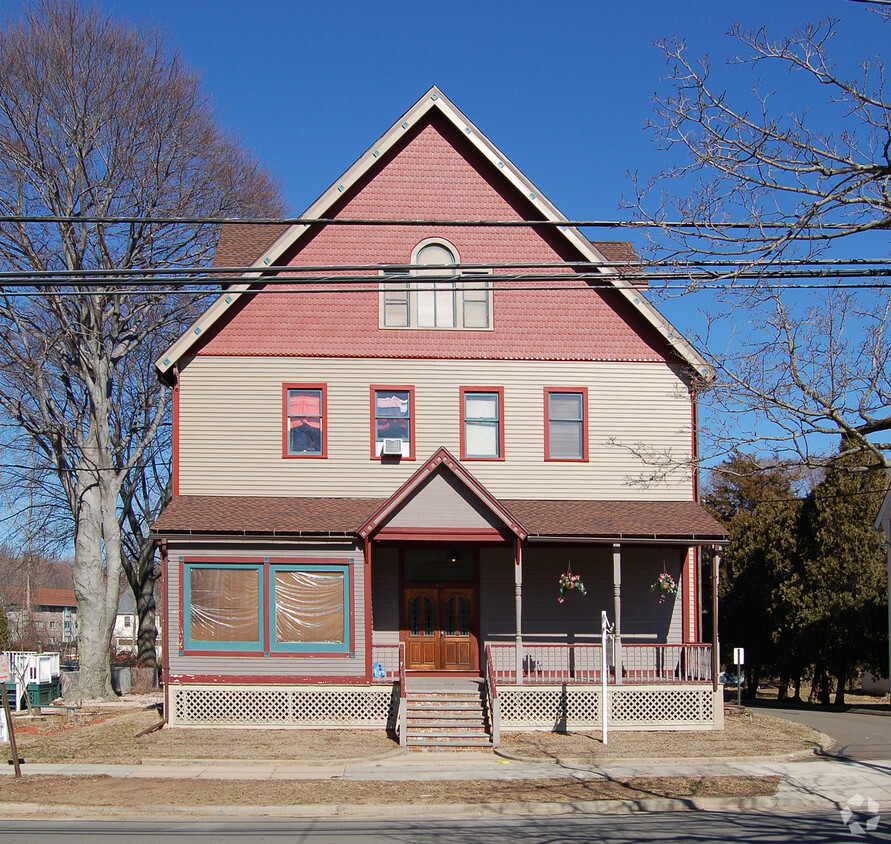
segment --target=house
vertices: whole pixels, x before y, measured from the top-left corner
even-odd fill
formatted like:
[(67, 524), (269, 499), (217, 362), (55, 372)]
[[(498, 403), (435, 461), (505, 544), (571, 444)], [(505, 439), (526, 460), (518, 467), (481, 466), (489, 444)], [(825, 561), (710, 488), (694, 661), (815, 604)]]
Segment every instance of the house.
[[(135, 598), (132, 590), (126, 587), (121, 589), (114, 625), (112, 631), (112, 652), (121, 655), (130, 654), (135, 656), (138, 651), (138, 637), (139, 619), (137, 611)], [(155, 624), (156, 636), (160, 638), (161, 628), (161, 620), (157, 612), (155, 615)], [(156, 652), (160, 646), (156, 645)]]
[[(154, 526), (164, 564), (168, 714), (170, 725), (240, 724), (381, 726), (394, 718), (404, 740), (407, 689), (481, 677), (489, 734), (503, 727), (599, 725), (603, 690), (602, 612), (616, 628), (606, 647), (609, 719), (615, 729), (720, 728), (723, 710), (713, 652), (701, 630), (702, 547), (723, 544), (726, 531), (696, 503), (696, 384), (712, 375), (705, 361), (647, 300), (644, 281), (621, 276), (637, 259), (629, 243), (591, 243), (439, 90), (433, 87), (292, 225), (236, 224), (224, 227), (214, 262), (221, 268), (248, 267), (155, 365), (174, 392), (173, 499)], [(585, 586), (558, 597), (563, 573)], [(669, 588), (664, 594), (652, 590), (662, 574)], [(393, 220), (384, 226), (343, 222)]]
[(19, 590), (7, 606), (7, 613), (10, 641), (22, 643), (43, 649), (56, 649), (75, 646), (77, 639), (78, 628), (76, 599), (73, 589), (42, 587), (36, 587), (29, 593), (25, 589)]
[(138, 617), (136, 611), (135, 598), (131, 589), (122, 589), (118, 604), (114, 625), (112, 631), (112, 653), (121, 654), (136, 653), (137, 644)]

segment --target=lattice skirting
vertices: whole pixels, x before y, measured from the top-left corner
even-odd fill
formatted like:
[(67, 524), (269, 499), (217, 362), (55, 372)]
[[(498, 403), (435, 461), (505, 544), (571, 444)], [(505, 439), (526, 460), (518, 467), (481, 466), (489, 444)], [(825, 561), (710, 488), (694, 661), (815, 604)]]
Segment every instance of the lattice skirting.
[[(710, 686), (629, 686), (608, 686), (608, 725), (611, 730), (702, 730), (723, 728), (723, 702)], [(501, 727), (508, 730), (545, 728), (557, 731), (601, 727), (601, 686), (553, 686), (519, 687), (500, 684), (498, 689), (501, 711)]]
[(290, 686), (219, 686), (175, 685), (170, 688), (169, 726), (296, 727), (312, 727), (393, 728), (398, 708), (398, 697), (392, 685), (381, 685), (370, 687), (331, 686), (325, 687)]

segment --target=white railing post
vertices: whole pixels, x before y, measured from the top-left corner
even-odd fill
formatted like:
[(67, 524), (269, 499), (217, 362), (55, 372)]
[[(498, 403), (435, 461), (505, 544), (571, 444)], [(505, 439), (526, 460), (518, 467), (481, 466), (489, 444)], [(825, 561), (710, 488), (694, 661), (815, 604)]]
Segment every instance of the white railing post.
[(607, 681), (608, 675), (607, 644), (611, 627), (610, 626), (606, 612), (602, 610), (601, 627), (601, 703), (602, 725), (602, 741), (605, 746), (608, 742), (608, 694)]

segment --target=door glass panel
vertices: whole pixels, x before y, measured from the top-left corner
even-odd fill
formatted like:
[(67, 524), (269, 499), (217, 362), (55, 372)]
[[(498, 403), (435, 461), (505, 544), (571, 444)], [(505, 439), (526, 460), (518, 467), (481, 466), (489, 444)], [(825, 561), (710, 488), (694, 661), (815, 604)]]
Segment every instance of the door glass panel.
[(470, 636), (470, 602), (468, 598), (460, 596), (457, 597), (458, 607), (458, 618), (459, 626), (458, 633), (462, 636)]
[(453, 597), (446, 602), (445, 609), (444, 633), (448, 636), (455, 636), (456, 620), (456, 598)]
[(417, 595), (411, 600), (409, 608), (409, 625), (410, 635), (416, 636), (425, 635), (430, 636), (434, 635), (434, 613), (432, 600), (427, 595)]

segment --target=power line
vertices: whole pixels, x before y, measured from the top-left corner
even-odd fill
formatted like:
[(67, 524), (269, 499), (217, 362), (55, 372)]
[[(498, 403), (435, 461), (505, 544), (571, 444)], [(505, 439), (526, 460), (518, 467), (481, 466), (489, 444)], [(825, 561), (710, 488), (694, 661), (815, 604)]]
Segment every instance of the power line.
[[(236, 224), (266, 226), (279, 225), (296, 226), (330, 225), (381, 226), (437, 226), (509, 228), (514, 227), (549, 228), (650, 228), (700, 230), (704, 231), (737, 230), (760, 230), (771, 231), (789, 229), (808, 231), (847, 230), (857, 226), (852, 223), (828, 223), (799, 225), (793, 221), (779, 222), (711, 221), (707, 222), (624, 220), (489, 220), (400, 218), (396, 219), (364, 218), (328, 218), (298, 217), (284, 218), (182, 217), (55, 215), (0, 215), (0, 223), (54, 223), (87, 224), (107, 223), (126, 225), (142, 224), (155, 225), (229, 225)], [(891, 229), (891, 223), (882, 222), (876, 225), (877, 229)]]
[[(93, 296), (182, 295), (187, 292), (199, 293), (199, 290), (187, 290), (185, 285), (173, 287), (113, 286), (98, 287), (94, 289), (34, 290), (23, 287), (6, 290), (0, 284), (0, 298), (41, 298)], [(294, 279), (289, 280), (291, 286), (284, 289), (279, 285), (266, 285), (261, 288), (239, 291), (251, 296), (269, 294), (345, 294), (354, 295), (360, 293), (381, 295), (382, 289), (369, 283), (348, 282), (334, 278), (322, 284)], [(732, 285), (703, 282), (691, 288), (690, 284), (668, 284), (645, 288), (630, 288), (649, 293), (692, 293), (733, 289), (739, 291), (765, 291), (764, 286), (756, 284)], [(843, 283), (831, 285), (821, 284), (794, 284), (772, 285), (772, 289), (805, 291), (828, 290), (891, 290), (891, 282), (885, 283)], [(493, 292), (508, 293), (524, 291), (553, 292), (591, 290), (576, 284), (491, 284)], [(604, 285), (595, 287), (596, 292), (619, 292), (620, 288)], [(202, 295), (223, 295), (227, 290), (207, 290)], [(336, 287), (337, 282), (348, 286)]]
[[(264, 275), (276, 273), (352, 272), (404, 273), (408, 276), (418, 271), (418, 264), (357, 264), (235, 266), (219, 267), (198, 266), (105, 268), (44, 270), (21, 269), (0, 271), (0, 282), (6, 279), (96, 279), (108, 277), (114, 280), (131, 276), (173, 276), (178, 279), (188, 276), (229, 275), (237, 276)], [(753, 273), (761, 268), (767, 270), (779, 267), (829, 267), (842, 267), (880, 267), (891, 266), (891, 258), (874, 258), (816, 259), (812, 258), (746, 262), (732, 259), (707, 259), (699, 261), (645, 260), (592, 262), (588, 261), (552, 261), (530, 262), (497, 261), (485, 262), (463, 262), (452, 265), (427, 265), (424, 270), (439, 269), (449, 272), (502, 269), (617, 269), (634, 269), (638, 274), (649, 268), (665, 268), (681, 273), (704, 267), (731, 268), (743, 266)]]

